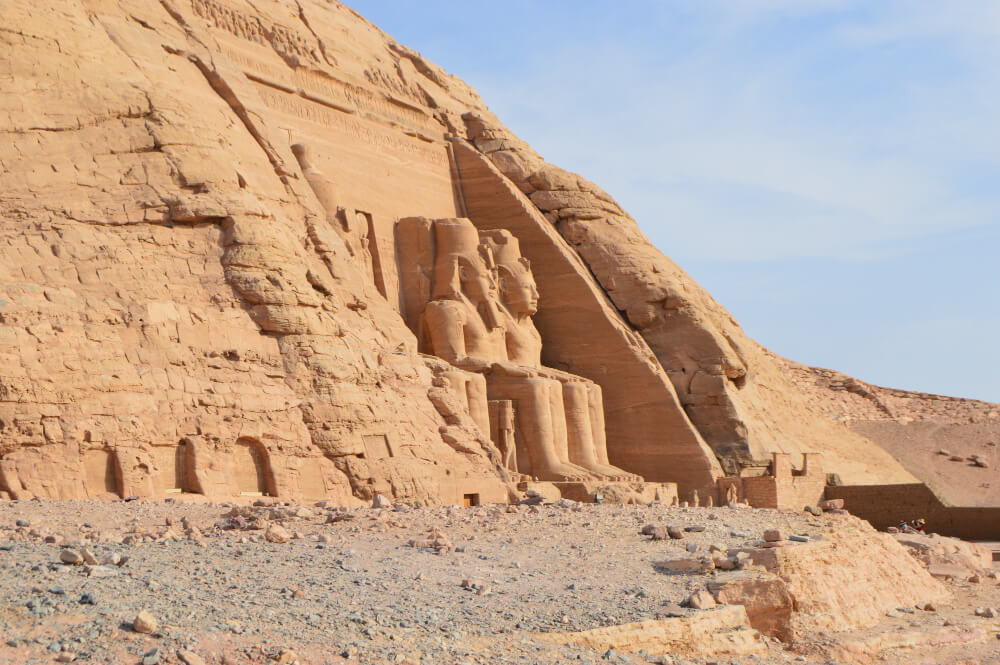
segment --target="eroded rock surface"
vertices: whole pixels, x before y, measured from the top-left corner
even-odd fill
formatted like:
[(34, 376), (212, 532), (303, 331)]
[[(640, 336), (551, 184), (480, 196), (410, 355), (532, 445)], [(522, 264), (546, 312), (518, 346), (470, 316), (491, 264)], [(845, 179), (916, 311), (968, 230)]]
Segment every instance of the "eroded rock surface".
[(0, 63), (0, 318), (0, 493), (14, 497), (156, 496), (181, 490), (217, 497), (250, 493), (368, 503), (377, 493), (408, 502), (474, 503), (505, 499), (511, 490), (511, 452), (523, 438), (517, 406), (473, 409), (469, 397), (475, 378), (458, 381), (455, 365), (427, 355), (407, 323), (426, 306), (407, 284), (432, 279), (398, 253), (397, 220), (467, 218), (485, 235), (517, 239), (538, 287), (537, 313), (531, 317), (542, 346), (534, 371), (552, 371), (588, 442), (578, 464), (609, 480), (675, 482), (680, 496), (715, 497), (717, 477), (763, 461), (773, 452), (823, 452), (826, 468), (847, 483), (914, 480), (890, 455), (807, 399), (780, 360), (746, 337), (729, 314), (642, 235), (633, 219), (598, 186), (547, 163), (494, 118), (475, 91), (337, 2), (253, 3), (243, 0), (11, 0), (4, 7)]

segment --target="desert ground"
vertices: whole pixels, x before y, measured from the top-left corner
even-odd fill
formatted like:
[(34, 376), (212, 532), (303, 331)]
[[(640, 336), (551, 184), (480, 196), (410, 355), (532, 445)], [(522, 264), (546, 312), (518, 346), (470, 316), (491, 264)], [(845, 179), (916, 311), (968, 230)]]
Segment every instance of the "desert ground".
[[(347, 509), (261, 500), (259, 505), (187, 501), (183, 498), (163, 501), (5, 501), (0, 504), (0, 663), (20, 664), (61, 662), (162, 665), (329, 665), (345, 663), (635, 663), (994, 663), (1000, 660), (1000, 627), (994, 607), (1000, 606), (1000, 587), (993, 572), (961, 567), (967, 560), (950, 562), (955, 574), (944, 575), (945, 597), (876, 612), (879, 617), (851, 630), (812, 630), (784, 642), (754, 632), (752, 653), (704, 653), (696, 642), (661, 653), (625, 648), (593, 648), (563, 635), (596, 628), (709, 613), (720, 609), (680, 607), (708, 584), (747, 574), (747, 570), (668, 571), (659, 562), (760, 546), (765, 529), (777, 529), (805, 542), (785, 541), (784, 548), (807, 547), (853, 534), (884, 539), (851, 515), (758, 509), (582, 504), (564, 500), (538, 505), (418, 508), (398, 507)], [(886, 566), (904, 570), (913, 557), (910, 561), (875, 560), (845, 564), (846, 574), (878, 581)], [(684, 536), (660, 540), (640, 532), (658, 524)], [(811, 561), (816, 570), (841, 563), (821, 556)], [(824, 612), (816, 613), (800, 626), (821, 626)], [(930, 544), (947, 539), (918, 535)]]

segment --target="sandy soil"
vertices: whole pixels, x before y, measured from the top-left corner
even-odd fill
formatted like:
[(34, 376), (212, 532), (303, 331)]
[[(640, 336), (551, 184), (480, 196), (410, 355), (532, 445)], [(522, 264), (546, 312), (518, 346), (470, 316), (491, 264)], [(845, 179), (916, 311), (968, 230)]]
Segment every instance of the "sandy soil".
[[(227, 516), (233, 504), (174, 502), (0, 501), (0, 663), (50, 663), (75, 657), (75, 662), (164, 664), (215, 665), (382, 663), (703, 663), (864, 662), (862, 645), (890, 636), (904, 647), (882, 651), (879, 663), (1000, 663), (997, 619), (975, 617), (974, 608), (1000, 606), (1000, 590), (995, 581), (953, 584), (954, 600), (928, 611), (903, 608), (867, 630), (809, 636), (790, 650), (774, 640), (762, 656), (691, 658), (554, 646), (533, 636), (538, 633), (565, 632), (656, 618), (706, 583), (704, 575), (670, 575), (657, 571), (653, 562), (687, 555), (686, 547), (741, 546), (758, 542), (764, 530), (775, 527), (819, 539), (836, 534), (836, 517), (767, 510), (573, 504), (508, 507), (337, 510), (333, 508), (280, 505), (259, 508), (236, 520)], [(59, 563), (65, 546), (86, 547), (98, 558), (115, 553), (128, 558), (122, 566), (96, 566), (113, 576), (87, 575), (88, 566)], [(680, 540), (653, 541), (638, 532), (649, 523), (704, 527)], [(266, 542), (257, 522), (264, 515), (282, 523), (293, 539), (285, 543)], [(425, 539), (435, 528), (454, 548), (412, 547), (409, 541)], [(132, 622), (143, 609), (158, 620), (153, 634), (137, 633)]]

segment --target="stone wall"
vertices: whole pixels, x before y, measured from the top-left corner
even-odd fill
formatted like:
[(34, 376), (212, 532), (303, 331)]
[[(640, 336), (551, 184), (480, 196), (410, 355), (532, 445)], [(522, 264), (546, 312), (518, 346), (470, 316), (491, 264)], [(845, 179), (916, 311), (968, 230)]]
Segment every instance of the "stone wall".
[(959, 507), (948, 505), (930, 487), (922, 483), (905, 484), (852, 486), (827, 486), (826, 499), (844, 499), (846, 510), (868, 521), (877, 528), (881, 529), (922, 518), (927, 520), (926, 531), (971, 540), (1000, 540), (1000, 507)]
[(793, 468), (790, 453), (773, 453), (770, 471), (767, 475), (751, 476), (729, 476), (718, 480), (718, 498), (721, 503), (726, 503), (730, 486), (738, 499), (756, 508), (771, 508), (799, 510), (808, 505), (816, 505), (823, 497), (827, 479), (823, 466), (823, 458), (821, 453), (804, 453), (801, 470)]

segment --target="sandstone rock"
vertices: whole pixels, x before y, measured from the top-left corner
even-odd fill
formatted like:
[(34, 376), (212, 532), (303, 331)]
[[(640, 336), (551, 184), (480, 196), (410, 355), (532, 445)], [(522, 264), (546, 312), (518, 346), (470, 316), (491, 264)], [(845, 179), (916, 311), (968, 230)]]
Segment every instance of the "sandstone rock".
[(154, 632), (158, 629), (158, 622), (151, 614), (144, 610), (141, 610), (133, 620), (133, 630), (139, 633), (150, 634)]
[(725, 556), (713, 556), (712, 559), (716, 569), (726, 571), (735, 570), (738, 566), (737, 562)]
[(719, 603), (744, 606), (752, 626), (763, 634), (788, 642), (794, 638), (795, 630), (792, 621), (794, 603), (785, 583), (780, 578), (765, 573), (761, 574), (739, 573), (737, 577), (721, 581), (710, 583), (709, 587)]
[(64, 563), (74, 565), (78, 565), (84, 563), (84, 557), (77, 551), (69, 549), (65, 549), (60, 552), (60, 560)]
[(176, 655), (184, 665), (206, 665), (206, 661), (200, 656), (190, 651), (184, 650), (179, 650)]
[(667, 533), (671, 539), (684, 539), (684, 534), (683, 530), (679, 527), (675, 526), (667, 526)]
[(273, 543), (286, 543), (291, 539), (291, 535), (285, 528), (280, 525), (275, 523), (270, 525), (267, 529), (264, 536), (267, 541)]
[(381, 494), (376, 494), (372, 502), (372, 508), (379, 509), (391, 509), (393, 506), (392, 502), (383, 495)]
[(700, 589), (691, 594), (686, 602), (687, 605), (695, 609), (711, 609), (716, 607), (717, 603), (715, 598), (709, 590), (705, 589)]
[(787, 540), (786, 536), (781, 530), (777, 529), (766, 529), (763, 535), (763, 539), (768, 542), (782, 541)]
[[(99, 21), (79, 2), (11, 0), (2, 20), (7, 54), (0, 112), (2, 217), (5, 325), (0, 350), (17, 370), (4, 380), (5, 436), (0, 453), (0, 488), (14, 498), (158, 497), (181, 490), (211, 497), (264, 496), (365, 505), (383, 491), (390, 502), (469, 504), (506, 500), (519, 462), (510, 441), (545, 440), (540, 449), (582, 458), (548, 460), (543, 474), (565, 480), (598, 476), (613, 482), (638, 482), (637, 469), (659, 482), (678, 482), (683, 496), (711, 496), (723, 471), (716, 454), (731, 465), (808, 441), (827, 453), (829, 469), (848, 481), (906, 482), (914, 479), (890, 455), (814, 407), (790, 377), (796, 372), (745, 335), (733, 318), (684, 272), (652, 246), (613, 197), (585, 179), (549, 164), (502, 126), (474, 91), (335, 3), (220, 6), (213, 2), (176, 3), (141, 14), (129, 3), (101, 2)], [(486, 267), (526, 290), (532, 276), (545, 303), (536, 318), (510, 325), (511, 302), (483, 299), (487, 339), (496, 329), (544, 343), (546, 363), (464, 353), (446, 361), (418, 354), (431, 329), (416, 320), (431, 302), (462, 302), (447, 273), (426, 272), (421, 264), (400, 260), (397, 219), (456, 220), (465, 217), (513, 258), (504, 228), (520, 241), (520, 256)], [(565, 447), (547, 419), (511, 421), (518, 400), (577, 420), (569, 430), (591, 445)], [(427, 242), (413, 247), (421, 261), (439, 245)], [(485, 399), (486, 380), (505, 399)], [(50, 349), (59, 347), (66, 362), (52, 363)], [(325, 55), (325, 44), (339, 43), (337, 57)]]
[(824, 511), (839, 510), (844, 509), (845, 505), (845, 501), (842, 499), (830, 499), (819, 502), (818, 506)]
[(712, 571), (715, 567), (712, 559), (705, 557), (658, 561), (653, 564), (659, 570), (667, 572), (706, 573)]
[(667, 540), (671, 538), (666, 528), (661, 526), (653, 528), (651, 532), (646, 535), (651, 535), (651, 540)]

